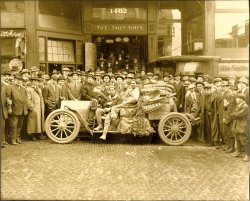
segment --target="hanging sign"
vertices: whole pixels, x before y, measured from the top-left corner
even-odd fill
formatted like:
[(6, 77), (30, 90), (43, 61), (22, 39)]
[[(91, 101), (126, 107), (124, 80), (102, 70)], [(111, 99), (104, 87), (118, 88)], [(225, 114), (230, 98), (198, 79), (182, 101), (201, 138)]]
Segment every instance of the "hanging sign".
[(21, 71), (23, 67), (22, 61), (18, 59), (12, 59), (9, 64), (9, 67), (11, 71), (13, 68), (13, 71), (16, 67), (17, 71)]
[(228, 76), (230, 75), (239, 77), (242, 76), (248, 76), (249, 72), (249, 63), (218, 63), (218, 75), (221, 76)]

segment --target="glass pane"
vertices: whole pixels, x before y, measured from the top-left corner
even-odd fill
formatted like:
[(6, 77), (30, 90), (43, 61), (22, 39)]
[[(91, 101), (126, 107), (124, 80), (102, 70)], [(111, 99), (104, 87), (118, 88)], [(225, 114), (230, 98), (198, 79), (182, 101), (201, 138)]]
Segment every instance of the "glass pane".
[(181, 30), (181, 23), (158, 23), (158, 56), (166, 56), (181, 55), (182, 49)]
[(48, 61), (56, 61), (71, 62), (75, 62), (74, 42), (72, 41), (64, 41), (53, 39), (48, 39)]
[(66, 1), (54, 0), (52, 1), (39, 1), (39, 24), (41, 27), (53, 29), (62, 29), (72, 31), (78, 31), (81, 29), (80, 22), (80, 2), (76, 1)]
[(145, 8), (93, 8), (92, 11), (92, 16), (94, 20), (146, 20), (147, 18), (147, 12)]
[(244, 47), (248, 47), (249, 41), (249, 14), (247, 13), (216, 13), (215, 16), (215, 43), (217, 48), (227, 48)]
[(177, 19), (181, 19), (181, 14), (180, 10), (176, 9), (160, 9), (158, 15), (158, 20), (168, 20)]
[(227, 1), (217, 0), (215, 1), (216, 9), (248, 9), (249, 5), (248, 6), (248, 1), (246, 0), (240, 1), (242, 0), (232, 1)]

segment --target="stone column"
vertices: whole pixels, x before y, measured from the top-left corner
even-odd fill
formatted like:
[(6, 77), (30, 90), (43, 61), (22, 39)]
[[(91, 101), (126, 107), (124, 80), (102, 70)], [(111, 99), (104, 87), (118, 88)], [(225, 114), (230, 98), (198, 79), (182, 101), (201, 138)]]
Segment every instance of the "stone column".
[(38, 40), (36, 30), (36, 20), (38, 17), (36, 11), (36, 1), (25, 1), (25, 16), (26, 32), (26, 36), (27, 40), (26, 45), (26, 68), (28, 68), (28, 70), (31, 66), (35, 66), (39, 67), (39, 53)]

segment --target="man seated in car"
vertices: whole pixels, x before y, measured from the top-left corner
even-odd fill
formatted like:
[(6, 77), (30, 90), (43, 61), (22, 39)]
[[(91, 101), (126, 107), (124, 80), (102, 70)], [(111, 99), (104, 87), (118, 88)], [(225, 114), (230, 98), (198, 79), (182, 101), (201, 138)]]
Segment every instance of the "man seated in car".
[[(118, 94), (113, 85), (110, 85), (107, 92), (109, 94), (108, 96), (108, 100), (106, 99), (104, 103), (103, 102), (102, 107), (98, 107), (96, 110), (96, 118), (98, 126), (93, 130), (103, 130), (103, 127), (102, 118), (104, 118), (106, 122), (107, 120), (105, 119), (109, 118), (109, 112), (111, 111), (111, 107), (120, 104), (122, 101), (122, 99), (120, 95)], [(105, 126), (104, 127), (105, 129)]]
[[(109, 129), (110, 123), (115, 122), (116, 122), (117, 125), (120, 122), (116, 120), (120, 119), (119, 118), (119, 115), (121, 108), (133, 106), (137, 106), (136, 105), (138, 102), (140, 95), (140, 91), (136, 84), (136, 80), (132, 80), (129, 89), (125, 92), (123, 101), (119, 104), (116, 105), (112, 107), (108, 118), (105, 119), (105, 121), (104, 130), (102, 135), (100, 138), (104, 140), (106, 140), (106, 136)], [(133, 109), (136, 110), (136, 107)]]

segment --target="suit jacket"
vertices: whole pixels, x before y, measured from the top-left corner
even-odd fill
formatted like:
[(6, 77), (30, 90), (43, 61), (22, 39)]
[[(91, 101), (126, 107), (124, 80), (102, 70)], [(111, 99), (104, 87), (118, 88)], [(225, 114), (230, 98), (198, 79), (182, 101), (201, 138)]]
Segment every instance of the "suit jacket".
[(188, 113), (191, 113), (191, 108), (192, 110), (193, 105), (198, 103), (198, 102), (197, 98), (198, 100), (197, 93), (194, 92), (194, 94), (195, 98), (192, 97), (191, 93), (186, 97), (185, 102), (185, 107), (184, 111)]
[(232, 132), (236, 134), (243, 134), (248, 135), (248, 105), (244, 102), (241, 103), (235, 107), (235, 111), (233, 113), (233, 120), (232, 124), (233, 124), (231, 128), (232, 128)]
[(47, 84), (44, 88), (43, 93), (44, 103), (49, 107), (47, 108), (53, 109), (57, 104), (58, 106), (59, 100), (59, 88), (57, 84), (56, 83), (55, 88), (53, 87), (51, 83)]
[(79, 82), (78, 81), (76, 82), (72, 80), (69, 84), (68, 82), (68, 94), (69, 100), (73, 100), (77, 99), (80, 100), (81, 98), (81, 90), (82, 84)]
[(7, 119), (8, 117), (8, 112), (7, 101), (8, 91), (9, 85), (6, 84), (2, 82), (1, 85), (1, 102), (2, 114), (2, 118)]
[(9, 84), (9, 89), (7, 93), (7, 100), (12, 100), (12, 111), (11, 115), (26, 115), (27, 113), (27, 93), (25, 88), (21, 86), (19, 86), (15, 84), (11, 84), (10, 86)]
[(64, 97), (66, 101), (67, 100), (69, 99), (68, 96), (68, 89), (66, 84), (62, 85), (64, 86), (59, 86), (59, 92), (60, 98), (62, 101)]
[(183, 88), (183, 83), (180, 81), (178, 84), (174, 83), (173, 85), (175, 89), (176, 93), (176, 99), (177, 97), (176, 105), (178, 109), (180, 104), (182, 104), (183, 108), (184, 106)]
[(93, 92), (93, 88), (94, 89), (96, 85), (87, 83), (86, 83), (83, 85), (82, 86), (81, 90), (82, 100), (92, 100), (93, 98), (97, 98), (95, 93)]

